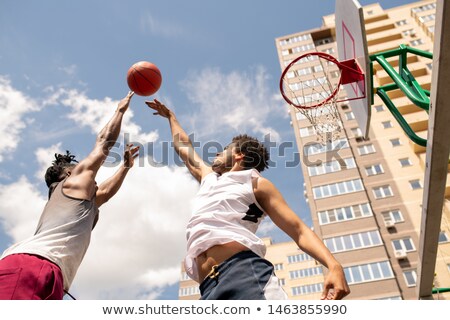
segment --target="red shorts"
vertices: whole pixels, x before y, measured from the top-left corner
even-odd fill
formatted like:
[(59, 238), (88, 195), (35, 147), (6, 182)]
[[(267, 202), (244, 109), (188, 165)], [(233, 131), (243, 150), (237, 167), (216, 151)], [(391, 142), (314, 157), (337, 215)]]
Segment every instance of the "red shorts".
[(0, 260), (0, 300), (61, 300), (64, 294), (63, 287), (63, 278), (60, 268), (55, 264), (40, 256), (25, 254), (12, 254)]

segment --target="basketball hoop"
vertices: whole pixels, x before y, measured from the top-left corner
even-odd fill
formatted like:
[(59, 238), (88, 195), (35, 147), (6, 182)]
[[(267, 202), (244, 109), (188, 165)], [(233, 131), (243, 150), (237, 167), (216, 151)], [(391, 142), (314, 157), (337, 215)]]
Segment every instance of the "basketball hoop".
[[(342, 125), (336, 103), (350, 100), (365, 98), (365, 78), (363, 73), (354, 59), (341, 62), (329, 54), (321, 52), (313, 52), (302, 55), (295, 59), (286, 67), (281, 76), (280, 81), (280, 90), (282, 95), (286, 102), (294, 107), (307, 118), (312, 125), (318, 139), (322, 144), (329, 143), (339, 138), (342, 129)], [(350, 99), (338, 99), (338, 94), (340, 86), (345, 84), (354, 84), (360, 88), (357, 90), (363, 94)]]

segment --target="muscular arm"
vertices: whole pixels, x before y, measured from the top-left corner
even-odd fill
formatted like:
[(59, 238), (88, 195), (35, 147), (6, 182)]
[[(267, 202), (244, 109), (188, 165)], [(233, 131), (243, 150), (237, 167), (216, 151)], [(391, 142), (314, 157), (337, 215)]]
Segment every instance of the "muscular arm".
[(124, 113), (125, 113), (128, 108), (131, 98), (134, 93), (130, 91), (125, 98), (120, 101), (114, 114), (110, 120), (100, 132), (97, 137), (95, 145), (91, 153), (76, 166), (72, 171), (64, 186), (64, 191), (67, 195), (82, 199), (91, 199), (93, 194), (95, 191), (95, 177), (102, 164), (108, 155), (111, 148), (115, 143), (120, 132)]
[(174, 113), (163, 104), (155, 99), (153, 102), (146, 101), (146, 104), (151, 108), (156, 111), (154, 114), (167, 118), (169, 121), (174, 147), (176, 151), (194, 178), (200, 182), (205, 175), (212, 171), (210, 167), (205, 164), (204, 162), (195, 150), (190, 139), (178, 121)]
[[(341, 299), (348, 294), (350, 291), (346, 281), (342, 266), (334, 257), (317, 235), (307, 226), (303, 222), (290, 208), (276, 187), (268, 180), (264, 178), (259, 178), (254, 189), (256, 198), (275, 224), (293, 239), (302, 250), (325, 266), (329, 271), (324, 284), (324, 290), (322, 294), (322, 299)], [(331, 288), (335, 292), (330, 292)]]
[(121, 187), (124, 180), (128, 172), (134, 164), (134, 160), (138, 154), (139, 147), (132, 148), (131, 149), (132, 145), (127, 145), (124, 155), (124, 162), (116, 172), (113, 176), (101, 183), (96, 193), (96, 203), (97, 207), (99, 207), (113, 197)]

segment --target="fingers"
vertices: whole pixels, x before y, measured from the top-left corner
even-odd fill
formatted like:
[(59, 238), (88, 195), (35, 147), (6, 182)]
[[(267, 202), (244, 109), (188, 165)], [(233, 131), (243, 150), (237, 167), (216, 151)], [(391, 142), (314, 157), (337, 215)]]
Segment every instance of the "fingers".
[(135, 146), (131, 143), (127, 143), (125, 147), (125, 152), (131, 153), (133, 155), (139, 150), (140, 146), (137, 146), (133, 148), (131, 147)]
[(129, 91), (124, 99), (129, 101), (132, 97), (134, 95), (134, 91)]
[(320, 299), (323, 300), (328, 300), (327, 297), (328, 299), (329, 288), (325, 287), (323, 291)]
[(323, 291), (320, 299), (323, 300), (339, 300), (343, 299), (347, 294), (348, 296), (349, 291), (330, 288), (325, 287), (325, 288)]
[(145, 101), (146, 105), (152, 109), (157, 110), (159, 109), (159, 104), (158, 106), (155, 102), (149, 101)]
[(138, 146), (136, 147), (135, 147), (132, 149), (130, 151), (134, 159), (135, 158), (140, 154), (138, 152), (140, 147)]

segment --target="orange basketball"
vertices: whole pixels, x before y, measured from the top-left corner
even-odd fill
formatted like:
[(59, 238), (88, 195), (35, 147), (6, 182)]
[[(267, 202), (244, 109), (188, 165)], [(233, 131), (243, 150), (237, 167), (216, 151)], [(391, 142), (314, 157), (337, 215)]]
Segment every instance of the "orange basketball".
[(157, 66), (152, 63), (145, 61), (141, 61), (132, 65), (129, 69), (127, 75), (127, 81), (129, 88), (133, 91), (138, 95), (143, 96), (149, 96), (157, 92), (161, 86), (162, 80), (161, 73)]

